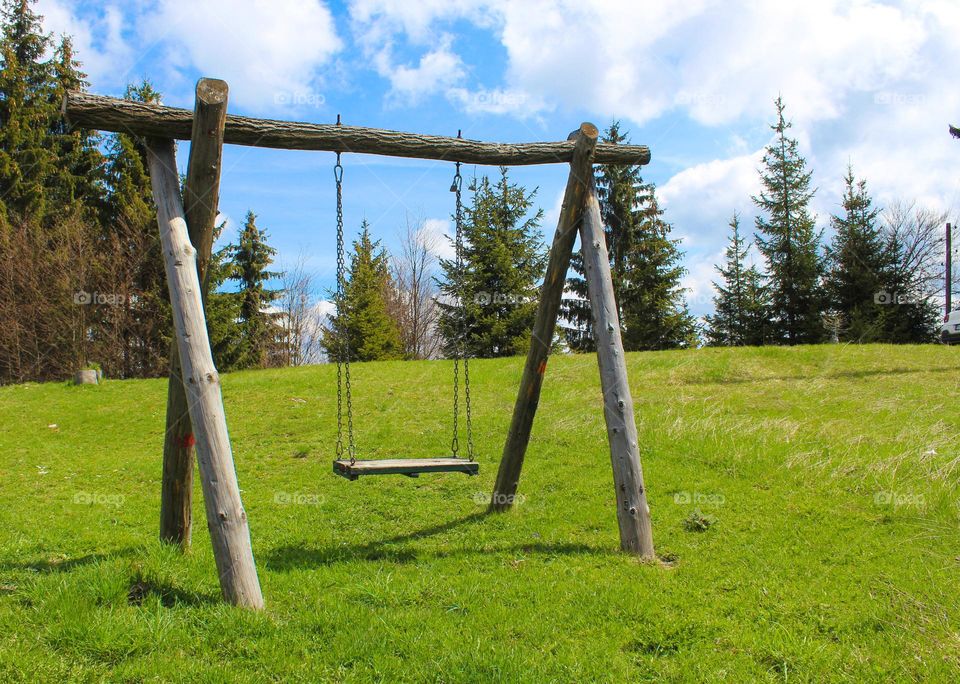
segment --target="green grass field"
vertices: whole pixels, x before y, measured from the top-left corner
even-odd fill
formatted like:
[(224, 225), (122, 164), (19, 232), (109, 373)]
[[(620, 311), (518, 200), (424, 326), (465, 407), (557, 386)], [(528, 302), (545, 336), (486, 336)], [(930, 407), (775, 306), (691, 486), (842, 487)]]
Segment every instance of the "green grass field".
[[(486, 516), (481, 502), (492, 487), (523, 359), (478, 361), (472, 365), (480, 475), (371, 478), (352, 483), (330, 473), (335, 430), (334, 369), (324, 367), (228, 374), (222, 381), (234, 452), (267, 609), (259, 614), (222, 606), (199, 493), (192, 552), (185, 556), (156, 542), (165, 381), (109, 381), (102, 386), (30, 385), (0, 388), (0, 681), (385, 681), (490, 682), (785, 681), (960, 681), (960, 446), (960, 356), (947, 347), (827, 346), (632, 354), (629, 363), (659, 563), (643, 563), (619, 553), (610, 467), (594, 356), (552, 358), (514, 513)], [(354, 368), (359, 451), (365, 457), (443, 455), (449, 442), (449, 362), (359, 364)]]

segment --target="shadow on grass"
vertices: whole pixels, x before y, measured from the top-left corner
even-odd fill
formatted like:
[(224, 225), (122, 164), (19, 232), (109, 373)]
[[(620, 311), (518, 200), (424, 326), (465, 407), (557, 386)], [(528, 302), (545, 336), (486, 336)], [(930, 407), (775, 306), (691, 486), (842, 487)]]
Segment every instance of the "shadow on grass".
[(384, 539), (358, 544), (339, 544), (316, 548), (288, 545), (275, 548), (262, 557), (269, 570), (284, 571), (356, 561), (387, 561), (400, 564), (416, 562), (424, 558), (443, 558), (482, 554), (516, 553), (552, 555), (612, 555), (612, 549), (590, 546), (585, 544), (540, 542), (514, 544), (490, 548), (454, 549), (417, 549), (402, 545), (406, 543), (419, 541), (488, 518), (488, 513), (480, 512), (416, 531)]
[(929, 373), (954, 373), (960, 370), (960, 366), (955, 367), (917, 368), (905, 368), (846, 370), (826, 372), (820, 374), (812, 373), (805, 375), (743, 377), (689, 379), (683, 384), (696, 385), (729, 385), (759, 383), (763, 383), (771, 381), (802, 381), (814, 379), (851, 379), (866, 378), (876, 376), (887, 376)]
[(52, 557), (44, 559), (30, 561), (7, 563), (0, 563), (0, 570), (9, 571), (25, 571), (46, 574), (69, 572), (73, 570), (84, 566), (122, 558), (129, 558), (135, 556), (140, 550), (133, 546), (106, 553), (93, 553), (73, 558), (60, 558)]
[(165, 607), (170, 608), (179, 605), (199, 607), (213, 605), (222, 603), (222, 598), (217, 594), (207, 594), (186, 590), (166, 582), (156, 582), (142, 578), (136, 578), (131, 585), (127, 595), (127, 603), (132, 606), (141, 606), (148, 597), (155, 597)]

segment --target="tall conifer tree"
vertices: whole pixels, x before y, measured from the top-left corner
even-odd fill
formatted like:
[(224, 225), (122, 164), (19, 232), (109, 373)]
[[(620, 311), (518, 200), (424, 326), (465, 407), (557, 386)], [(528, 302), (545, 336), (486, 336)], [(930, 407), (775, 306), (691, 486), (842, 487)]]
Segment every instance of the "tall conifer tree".
[(838, 316), (841, 323), (840, 339), (866, 342), (879, 340), (883, 338), (882, 309), (883, 303), (881, 297), (889, 281), (891, 270), (890, 255), (877, 222), (879, 210), (874, 208), (864, 180), (857, 181), (854, 177), (852, 167), (848, 166), (842, 202), (842, 212), (831, 218), (835, 233), (827, 250), (828, 271), (826, 285), (829, 308)]
[[(464, 270), (462, 281), (454, 260), (441, 260), (442, 277), (441, 288), (446, 297), (440, 304), (439, 328), (445, 340), (447, 355), (452, 354), (461, 329), (463, 315), (466, 322), (466, 345), (469, 355), (488, 358), (521, 354), (526, 351), (537, 305), (538, 284), (544, 273), (546, 256), (539, 227), (543, 211), (532, 212), (536, 189), (529, 192), (521, 186), (510, 182), (506, 168), (501, 168), (500, 177), (494, 184), (487, 176), (473, 182), (473, 200), (464, 211)], [(461, 286), (464, 294), (461, 311), (457, 296)]]
[(766, 148), (761, 173), (762, 191), (753, 199), (761, 212), (756, 219), (756, 245), (766, 259), (772, 306), (772, 315), (777, 338), (788, 344), (815, 343), (824, 340), (825, 332), (821, 318), (823, 299), (821, 287), (822, 261), (819, 251), (820, 239), (809, 204), (815, 192), (810, 186), (811, 172), (807, 171), (805, 160), (800, 154), (797, 140), (787, 135), (792, 124), (784, 116), (785, 106), (779, 96), (775, 102), (778, 120), (771, 127), (775, 134), (774, 139)]
[(342, 352), (344, 339), (348, 341), (351, 361), (367, 361), (401, 359), (404, 353), (399, 328), (388, 310), (388, 294), (392, 284), (389, 267), (389, 256), (379, 241), (372, 240), (368, 222), (364, 219), (359, 237), (353, 244), (343, 295), (337, 311), (323, 337), (323, 345), (329, 357), (336, 359)]
[[(695, 344), (696, 332), (693, 318), (689, 313), (680, 281), (685, 271), (681, 265), (683, 255), (679, 248), (679, 241), (669, 237), (673, 227), (665, 221), (655, 194), (655, 187), (641, 178), (639, 166), (609, 164), (598, 166), (595, 178), (609, 257), (612, 277), (622, 327), (625, 348), (629, 350), (661, 349)], [(562, 311), (567, 324), (564, 333), (568, 345), (575, 351), (593, 351), (592, 317), (581, 255), (578, 250), (571, 260), (572, 275), (567, 281), (567, 291), (574, 296), (564, 299)], [(614, 122), (604, 133), (602, 141), (611, 144), (629, 143), (629, 137), (621, 131), (619, 122)]]

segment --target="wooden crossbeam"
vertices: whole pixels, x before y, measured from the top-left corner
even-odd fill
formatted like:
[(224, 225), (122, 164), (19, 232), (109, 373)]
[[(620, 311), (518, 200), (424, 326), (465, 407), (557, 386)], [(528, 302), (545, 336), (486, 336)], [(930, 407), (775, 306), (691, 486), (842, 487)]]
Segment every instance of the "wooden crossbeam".
[[(354, 126), (281, 121), (228, 115), (225, 124), (224, 143), (259, 147), (357, 153), (463, 162), (472, 164), (513, 166), (570, 162), (574, 156), (575, 141), (521, 143), (517, 144), (497, 143)], [(189, 110), (96, 95), (83, 92), (69, 92), (63, 102), (63, 114), (69, 123), (86, 128), (137, 135), (186, 140), (191, 138), (193, 113)], [(638, 165), (648, 164), (650, 160), (649, 147), (642, 145), (596, 144), (593, 162)]]

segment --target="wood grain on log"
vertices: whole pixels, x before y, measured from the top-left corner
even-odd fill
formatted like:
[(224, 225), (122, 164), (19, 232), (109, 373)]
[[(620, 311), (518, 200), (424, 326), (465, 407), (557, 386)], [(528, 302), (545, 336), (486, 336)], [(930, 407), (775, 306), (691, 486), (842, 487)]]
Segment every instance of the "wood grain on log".
[(208, 526), (224, 599), (231, 603), (257, 609), (263, 607), (263, 600), (253, 556), (247, 518), (241, 499), (224, 412), (219, 376), (213, 362), (205, 320), (196, 260), (196, 252), (190, 241), (181, 200), (173, 140), (150, 139), (147, 145), (149, 171), (158, 218), (166, 274), (173, 313), (175, 335), (178, 344), (191, 421), (194, 431)]
[(594, 179), (591, 175), (580, 229), (581, 247), (592, 315), (603, 399), (603, 405), (613, 472), (621, 546), (624, 551), (652, 560), (654, 553), (650, 515), (639, 455), (638, 437), (621, 336), (619, 316), (615, 299), (608, 254)]
[[(218, 208), (223, 135), (229, 87), (223, 80), (202, 79), (197, 83), (191, 147), (184, 193), (184, 208), (190, 241), (196, 250), (198, 276), (203, 286), (202, 297), (206, 303), (206, 273), (212, 249), (214, 226)], [(189, 414), (186, 390), (183, 385), (181, 365), (177, 341), (173, 340), (171, 344), (162, 475), (160, 533), (161, 540), (188, 548), (191, 542), (194, 459), (194, 436)]]
[[(364, 127), (269, 120), (227, 115), (224, 143), (261, 147), (359, 153), (464, 162), (472, 164), (509, 166), (569, 162), (573, 159), (575, 141), (523, 143), (519, 144), (493, 143)], [(193, 113), (189, 110), (71, 91), (63, 102), (63, 113), (70, 123), (92, 129), (185, 140), (191, 138)], [(650, 163), (650, 150), (644, 145), (596, 144), (593, 162), (639, 165)]]

